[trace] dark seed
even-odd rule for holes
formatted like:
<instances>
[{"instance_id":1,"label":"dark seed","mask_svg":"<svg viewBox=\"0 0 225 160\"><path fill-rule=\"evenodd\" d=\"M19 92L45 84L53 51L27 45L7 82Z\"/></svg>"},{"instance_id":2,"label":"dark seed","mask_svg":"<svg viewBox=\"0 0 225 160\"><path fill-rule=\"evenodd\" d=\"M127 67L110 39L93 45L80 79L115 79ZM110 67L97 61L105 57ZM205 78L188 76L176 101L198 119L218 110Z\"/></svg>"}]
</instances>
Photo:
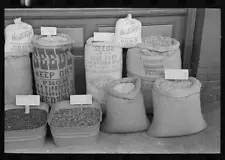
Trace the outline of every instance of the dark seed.
<instances>
[{"instance_id":1,"label":"dark seed","mask_svg":"<svg viewBox=\"0 0 225 160\"><path fill-rule=\"evenodd\" d=\"M38 128L42 126L46 123L47 119L47 112L43 110L37 109L30 109L30 113L26 115L24 109L12 109L10 110L6 110L5 113L5 131L20 130L24 130Z\"/></svg>"}]
</instances>

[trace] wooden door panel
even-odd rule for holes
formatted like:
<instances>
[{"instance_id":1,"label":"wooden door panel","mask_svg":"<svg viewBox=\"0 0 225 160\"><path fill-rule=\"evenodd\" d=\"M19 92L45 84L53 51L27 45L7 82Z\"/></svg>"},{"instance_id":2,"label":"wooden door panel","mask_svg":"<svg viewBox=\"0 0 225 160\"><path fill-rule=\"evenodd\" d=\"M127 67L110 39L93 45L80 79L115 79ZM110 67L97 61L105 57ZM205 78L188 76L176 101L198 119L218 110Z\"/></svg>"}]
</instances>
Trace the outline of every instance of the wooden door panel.
<instances>
[{"instance_id":1,"label":"wooden door panel","mask_svg":"<svg viewBox=\"0 0 225 160\"><path fill-rule=\"evenodd\" d=\"M108 27L100 26L99 28L98 26L98 31L101 32L106 32L115 33L115 27Z\"/></svg>"},{"instance_id":2,"label":"wooden door panel","mask_svg":"<svg viewBox=\"0 0 225 160\"><path fill-rule=\"evenodd\" d=\"M171 25L152 25L150 26L142 26L142 37L155 36L165 36L172 37L172 32L173 26Z\"/></svg>"},{"instance_id":3,"label":"wooden door panel","mask_svg":"<svg viewBox=\"0 0 225 160\"><path fill-rule=\"evenodd\" d=\"M170 31L172 26L172 37L176 38L176 39L182 43L184 43L185 25L185 16L170 16L166 17L162 16L163 17L145 17L137 18L142 22L142 26L154 26L157 28L159 26L162 31L163 29L162 33L166 32L164 33L168 34ZM148 27L151 29L147 29L146 32L148 35L148 30L152 29L153 30L151 27ZM159 33L161 33L160 31Z\"/></svg>"},{"instance_id":4,"label":"wooden door panel","mask_svg":"<svg viewBox=\"0 0 225 160\"><path fill-rule=\"evenodd\" d=\"M140 17L136 18L139 19L142 23L142 35L143 37L148 36L158 35L174 37L175 38L182 43L184 43L184 39L185 21L185 17L183 16L175 16L173 17L169 16L167 17ZM107 25L106 23L97 25L97 31L102 32L109 32L114 33L115 31L115 24L111 24L113 20L107 20L110 21Z\"/></svg>"},{"instance_id":5,"label":"wooden door panel","mask_svg":"<svg viewBox=\"0 0 225 160\"><path fill-rule=\"evenodd\" d=\"M189 19L194 25L194 21L192 22L189 15L188 9L125 9L79 9L70 8L66 9L42 9L22 10L18 9L5 11L5 26L13 23L13 19L17 17L21 17L23 22L30 24L34 29L37 34L41 26L45 27L57 27L59 32L65 33L69 35L75 42L74 46L72 51L75 56L75 60L76 76L75 75L76 83L76 87L77 93L85 93L85 79L84 56L84 46L87 39L93 36L93 32L99 31L100 32L115 32L115 27L116 21L120 18L124 18L128 13L132 13L132 16L142 22L143 29L142 30L142 36L160 35L167 36L171 36L177 39L181 44L181 53L189 54L192 52L187 48L191 48L191 38L187 38L185 43L185 37L187 33L186 29L193 29L193 25L187 27L190 22L186 23ZM184 53L183 47L184 43L187 44L185 52ZM124 71L125 69L126 55L124 54ZM123 49L125 53L126 53L126 49ZM192 32L189 34L192 35Z\"/></svg>"}]
</instances>

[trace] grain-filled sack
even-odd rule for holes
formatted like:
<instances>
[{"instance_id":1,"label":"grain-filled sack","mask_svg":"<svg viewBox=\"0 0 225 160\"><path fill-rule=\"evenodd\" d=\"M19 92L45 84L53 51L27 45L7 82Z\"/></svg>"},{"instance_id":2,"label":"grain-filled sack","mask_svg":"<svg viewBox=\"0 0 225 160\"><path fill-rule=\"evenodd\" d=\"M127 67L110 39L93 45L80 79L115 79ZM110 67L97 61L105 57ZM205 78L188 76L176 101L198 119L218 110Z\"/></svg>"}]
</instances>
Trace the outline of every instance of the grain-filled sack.
<instances>
[{"instance_id":1,"label":"grain-filled sack","mask_svg":"<svg viewBox=\"0 0 225 160\"><path fill-rule=\"evenodd\" d=\"M179 49L180 44L176 39L168 37L158 36L153 36L149 37L145 37L143 40L143 43L141 43L137 45L139 49L139 55L144 69L145 75L145 77L150 78L159 78L164 76L164 69L179 69L181 68L181 64L180 47Z\"/></svg>"},{"instance_id":2,"label":"grain-filled sack","mask_svg":"<svg viewBox=\"0 0 225 160\"><path fill-rule=\"evenodd\" d=\"M8 25L5 29L5 104L15 104L16 99L16 95L22 95L33 94L32 85L32 75L29 54L32 50L31 39L33 35L33 30L32 26L23 22L22 23L20 18L14 20L15 24Z\"/></svg>"},{"instance_id":3,"label":"grain-filled sack","mask_svg":"<svg viewBox=\"0 0 225 160\"><path fill-rule=\"evenodd\" d=\"M136 47L128 49L127 54L127 58L126 62L127 66L127 76L137 76L141 78L142 80L142 85L141 89L144 95L145 106L147 110L147 111L152 113L153 108L152 107L152 87L154 82L157 78L161 78L164 77L164 69L180 69L181 67L181 59L179 45L180 45L178 41L174 39L169 37L155 36L150 36L152 37L147 37L143 38L143 42L138 44L137 45Z\"/></svg>"},{"instance_id":4,"label":"grain-filled sack","mask_svg":"<svg viewBox=\"0 0 225 160\"><path fill-rule=\"evenodd\" d=\"M5 104L15 104L16 100L16 95L26 95L33 94L32 85L32 77L30 60L29 56L21 56L19 57L11 57L5 58Z\"/></svg>"},{"instance_id":5,"label":"grain-filled sack","mask_svg":"<svg viewBox=\"0 0 225 160\"><path fill-rule=\"evenodd\" d=\"M14 22L15 24L8 25L5 29L5 56L15 56L24 55L28 55L32 50L31 40L34 34L32 26L28 24L21 21L21 18L18 18L14 20Z\"/></svg>"},{"instance_id":6,"label":"grain-filled sack","mask_svg":"<svg viewBox=\"0 0 225 160\"><path fill-rule=\"evenodd\" d=\"M142 27L142 26L141 22L136 19L133 19L131 14L128 14L126 18L122 18L120 19L116 22L115 31L115 43L123 48L128 48L136 46L136 44L141 43L142 41L141 33Z\"/></svg>"},{"instance_id":7,"label":"grain-filled sack","mask_svg":"<svg viewBox=\"0 0 225 160\"><path fill-rule=\"evenodd\" d=\"M127 77L137 77L141 78L141 89L143 96L144 99L144 103L146 110L147 113L153 113L152 97L151 94L152 96L152 91L153 85L155 81L155 79L153 79L141 77L132 73L128 72L127 75Z\"/></svg>"},{"instance_id":8,"label":"grain-filled sack","mask_svg":"<svg viewBox=\"0 0 225 160\"><path fill-rule=\"evenodd\" d=\"M52 104L64 100L69 100L70 96L71 95L75 94L74 77L75 71L73 63L74 63L73 56L71 53L71 50L73 42L67 35L63 34L58 34L55 36L41 36L35 35L32 40L33 45L34 49L32 56L33 66L35 81L36 90L38 95L40 95L41 101Z\"/></svg>"},{"instance_id":9,"label":"grain-filled sack","mask_svg":"<svg viewBox=\"0 0 225 160\"><path fill-rule=\"evenodd\" d=\"M140 90L141 86L141 79L134 77L132 78L124 78L117 80L115 80L109 83L106 88L107 93L106 96L106 117L102 125L102 131L112 133L120 133L137 132L147 130L147 129L149 125L149 121L146 115L143 98L142 94Z\"/></svg>"},{"instance_id":10,"label":"grain-filled sack","mask_svg":"<svg viewBox=\"0 0 225 160\"><path fill-rule=\"evenodd\" d=\"M155 81L153 89L153 99L154 115L152 124L147 132L149 136L158 137L165 137L180 136L187 135L199 132L206 128L207 125L202 115L201 110L200 94L201 84L198 80L191 76L188 80L171 80L159 79Z\"/></svg>"},{"instance_id":11,"label":"grain-filled sack","mask_svg":"<svg viewBox=\"0 0 225 160\"><path fill-rule=\"evenodd\" d=\"M105 93L104 89L107 84L111 81L113 80L122 78L122 48L114 45L113 42L95 42L94 43L93 38L89 38L86 45L85 46L85 65L87 93L93 95L93 99L102 104L102 109L104 114L105 110L105 101L104 97Z\"/></svg>"}]
</instances>

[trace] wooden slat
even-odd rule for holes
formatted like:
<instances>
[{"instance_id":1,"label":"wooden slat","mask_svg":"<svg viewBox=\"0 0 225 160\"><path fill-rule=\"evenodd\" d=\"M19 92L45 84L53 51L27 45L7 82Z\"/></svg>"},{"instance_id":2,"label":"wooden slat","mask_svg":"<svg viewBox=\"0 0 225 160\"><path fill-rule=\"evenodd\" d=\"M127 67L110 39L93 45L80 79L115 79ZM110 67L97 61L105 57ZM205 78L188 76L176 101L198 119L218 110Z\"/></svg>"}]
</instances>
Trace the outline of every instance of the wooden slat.
<instances>
[{"instance_id":1,"label":"wooden slat","mask_svg":"<svg viewBox=\"0 0 225 160\"><path fill-rule=\"evenodd\" d=\"M172 35L173 25L152 25L150 26L143 26L142 29L142 37L153 36L165 36L172 37Z\"/></svg>"},{"instance_id":2,"label":"wooden slat","mask_svg":"<svg viewBox=\"0 0 225 160\"><path fill-rule=\"evenodd\" d=\"M188 9L188 13L187 17L186 26L185 41L184 52L185 54L183 56L183 66L181 66L185 69L190 69L191 67L191 62L192 50L194 35L195 25L196 13L196 9Z\"/></svg>"},{"instance_id":3,"label":"wooden slat","mask_svg":"<svg viewBox=\"0 0 225 160\"><path fill-rule=\"evenodd\" d=\"M172 30L173 26L171 25L152 25L150 26L142 26L142 37L151 36L167 36L172 37ZM98 27L98 31L101 32L107 32L114 33L115 31L115 27Z\"/></svg>"},{"instance_id":4,"label":"wooden slat","mask_svg":"<svg viewBox=\"0 0 225 160\"><path fill-rule=\"evenodd\" d=\"M186 15L187 11L187 9L157 9L150 8L152 9L138 8L133 9L129 8L63 8L37 8L39 9L34 8L30 9L31 8L27 9L5 9L5 19L14 19L16 15L18 17L22 17L25 19L38 19L43 18L47 19L50 18L54 19L63 18L68 18L66 19L74 18L78 19L79 18L91 18L116 17L123 17L127 15L128 13L132 13L133 14L131 15L144 17L149 16L157 16L182 15Z\"/></svg>"}]
</instances>

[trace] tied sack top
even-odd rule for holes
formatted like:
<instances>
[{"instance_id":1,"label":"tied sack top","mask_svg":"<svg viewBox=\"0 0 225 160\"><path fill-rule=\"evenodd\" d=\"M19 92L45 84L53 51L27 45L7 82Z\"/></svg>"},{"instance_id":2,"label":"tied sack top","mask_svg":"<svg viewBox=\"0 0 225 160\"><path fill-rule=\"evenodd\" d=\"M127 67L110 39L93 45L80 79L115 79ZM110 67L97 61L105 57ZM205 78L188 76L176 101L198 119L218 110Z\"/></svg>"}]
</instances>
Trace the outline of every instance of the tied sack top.
<instances>
[{"instance_id":1,"label":"tied sack top","mask_svg":"<svg viewBox=\"0 0 225 160\"><path fill-rule=\"evenodd\" d=\"M14 21L15 24L11 24L6 27L5 30L5 57L12 56L19 56L28 55L32 50L31 40L34 34L32 26L28 24L21 21L21 18L14 19Z\"/></svg>"},{"instance_id":2,"label":"tied sack top","mask_svg":"<svg viewBox=\"0 0 225 160\"><path fill-rule=\"evenodd\" d=\"M115 33L115 44L116 44L123 48L128 48L136 46L136 44L140 43L142 42L141 33L142 26L141 22L136 19L133 19L131 14L128 14L126 18L122 18L120 19L116 22Z\"/></svg>"}]
</instances>

